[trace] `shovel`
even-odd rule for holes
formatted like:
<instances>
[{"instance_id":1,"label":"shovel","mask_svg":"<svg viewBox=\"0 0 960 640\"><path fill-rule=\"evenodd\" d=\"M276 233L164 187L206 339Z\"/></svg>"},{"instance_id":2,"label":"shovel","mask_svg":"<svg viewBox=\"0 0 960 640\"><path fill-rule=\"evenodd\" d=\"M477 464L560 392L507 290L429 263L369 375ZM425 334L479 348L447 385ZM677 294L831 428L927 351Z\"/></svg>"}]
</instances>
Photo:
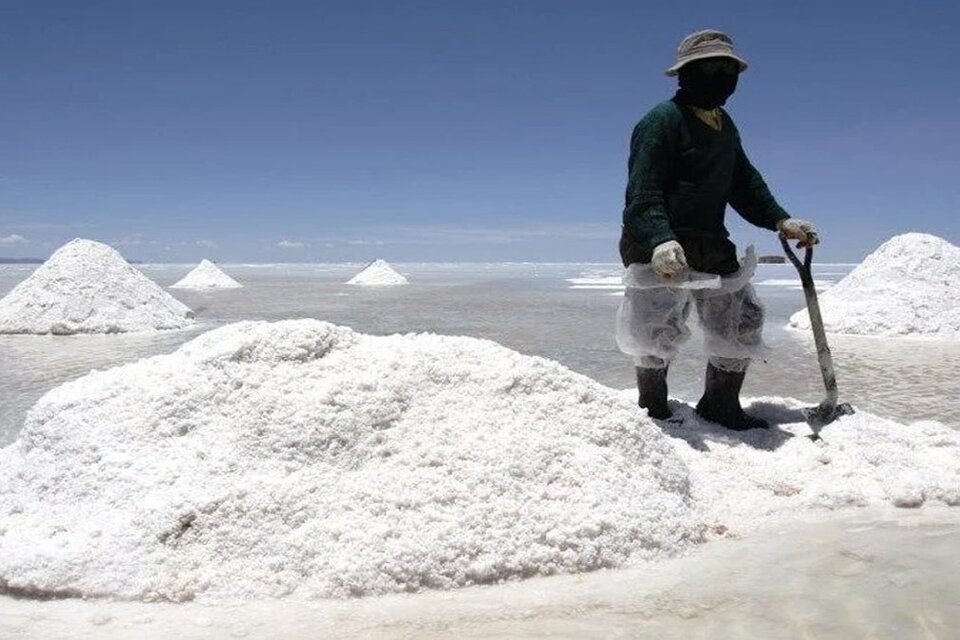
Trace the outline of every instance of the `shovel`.
<instances>
[{"instance_id":1,"label":"shovel","mask_svg":"<svg viewBox=\"0 0 960 640\"><path fill-rule=\"evenodd\" d=\"M830 350L827 341L811 270L813 248L808 246L802 263L790 247L786 238L781 234L779 238L786 254L798 271L805 296L815 342L819 364L826 391L826 398L818 406L803 409L802 414L813 432L811 439L815 441L820 439L819 433L822 428L844 415L851 415L856 412L849 403L838 403L838 389Z\"/></svg>"}]
</instances>

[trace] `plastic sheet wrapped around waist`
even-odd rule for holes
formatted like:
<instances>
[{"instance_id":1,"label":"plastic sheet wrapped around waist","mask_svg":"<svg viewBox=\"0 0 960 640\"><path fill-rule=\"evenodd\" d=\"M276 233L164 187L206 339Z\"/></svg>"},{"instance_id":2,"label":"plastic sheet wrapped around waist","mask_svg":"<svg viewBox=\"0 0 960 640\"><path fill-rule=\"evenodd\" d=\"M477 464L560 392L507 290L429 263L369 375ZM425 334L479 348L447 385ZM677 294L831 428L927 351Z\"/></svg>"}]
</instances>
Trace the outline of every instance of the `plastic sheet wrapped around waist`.
<instances>
[{"instance_id":1,"label":"plastic sheet wrapped around waist","mask_svg":"<svg viewBox=\"0 0 960 640\"><path fill-rule=\"evenodd\" d=\"M650 265L632 264L622 279L627 288L617 316L616 339L621 351L636 358L652 356L668 361L675 357L680 346L689 339L690 333L686 326L692 302L696 302L700 324L704 327L705 347L709 355L730 358L762 357L766 349L761 338L763 311L749 284L758 264L754 247L749 246L742 260L740 269L727 277L686 270L677 277L669 279L658 276Z\"/></svg>"},{"instance_id":2,"label":"plastic sheet wrapped around waist","mask_svg":"<svg viewBox=\"0 0 960 640\"><path fill-rule=\"evenodd\" d=\"M727 276L722 276L697 271L687 268L674 278L667 278L657 274L651 264L633 263L625 271L621 281L627 289L648 289L665 287L678 289L699 290L701 296L729 293L739 290L749 283L756 270L757 258L754 246L750 245L741 261L739 270Z\"/></svg>"}]
</instances>

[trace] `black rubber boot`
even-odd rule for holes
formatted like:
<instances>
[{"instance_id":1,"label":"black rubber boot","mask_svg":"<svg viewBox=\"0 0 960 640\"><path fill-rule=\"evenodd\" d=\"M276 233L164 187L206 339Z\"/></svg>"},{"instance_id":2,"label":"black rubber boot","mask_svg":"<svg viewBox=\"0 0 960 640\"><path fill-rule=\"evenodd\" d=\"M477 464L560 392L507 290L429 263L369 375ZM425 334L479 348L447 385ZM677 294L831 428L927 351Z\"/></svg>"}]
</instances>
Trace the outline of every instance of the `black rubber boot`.
<instances>
[{"instance_id":1,"label":"black rubber boot","mask_svg":"<svg viewBox=\"0 0 960 640\"><path fill-rule=\"evenodd\" d=\"M708 363L706 372L705 389L704 394L696 408L696 413L707 420L717 423L731 430L743 431L753 429L764 429L769 428L769 424L763 420L746 414L741 407L739 397L746 371L735 372L722 370Z\"/></svg>"},{"instance_id":2,"label":"black rubber boot","mask_svg":"<svg viewBox=\"0 0 960 640\"><path fill-rule=\"evenodd\" d=\"M636 367L637 384L639 393L639 407L647 409L650 418L663 420L672 417L667 401L667 367L657 368Z\"/></svg>"}]
</instances>

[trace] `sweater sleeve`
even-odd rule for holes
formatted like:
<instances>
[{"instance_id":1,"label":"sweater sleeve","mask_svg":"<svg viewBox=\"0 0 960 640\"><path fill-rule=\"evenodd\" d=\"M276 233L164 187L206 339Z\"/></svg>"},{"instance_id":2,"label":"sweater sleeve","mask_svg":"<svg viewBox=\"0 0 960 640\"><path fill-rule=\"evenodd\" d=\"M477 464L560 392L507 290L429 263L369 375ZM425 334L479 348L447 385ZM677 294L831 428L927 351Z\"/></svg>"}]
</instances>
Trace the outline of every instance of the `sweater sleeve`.
<instances>
[{"instance_id":1,"label":"sweater sleeve","mask_svg":"<svg viewBox=\"0 0 960 640\"><path fill-rule=\"evenodd\" d=\"M778 222L791 217L776 201L758 170L751 164L738 139L737 148L737 159L731 193L729 200L730 205L747 221L759 227L775 230Z\"/></svg>"},{"instance_id":2,"label":"sweater sleeve","mask_svg":"<svg viewBox=\"0 0 960 640\"><path fill-rule=\"evenodd\" d=\"M626 191L626 202L623 214L623 225L635 242L645 249L651 249L664 242L677 239L671 229L666 208L666 191L673 180L677 159L677 151L669 130L669 123L665 115L655 109L642 119L635 128L632 136L628 170L628 183Z\"/></svg>"}]
</instances>

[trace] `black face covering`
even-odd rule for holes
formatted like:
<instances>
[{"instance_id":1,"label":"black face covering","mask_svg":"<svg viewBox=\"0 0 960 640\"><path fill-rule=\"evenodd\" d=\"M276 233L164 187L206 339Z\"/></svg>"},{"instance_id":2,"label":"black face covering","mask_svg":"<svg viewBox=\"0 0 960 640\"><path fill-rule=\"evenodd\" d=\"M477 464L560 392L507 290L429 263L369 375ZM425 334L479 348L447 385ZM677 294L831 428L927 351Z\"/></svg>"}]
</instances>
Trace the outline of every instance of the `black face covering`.
<instances>
[{"instance_id":1,"label":"black face covering","mask_svg":"<svg viewBox=\"0 0 960 640\"><path fill-rule=\"evenodd\" d=\"M736 88L739 74L732 74L719 70L712 73L705 73L698 60L682 66L679 71L679 87L678 98L684 103L704 109L712 109L724 105L726 101L734 92Z\"/></svg>"}]
</instances>

